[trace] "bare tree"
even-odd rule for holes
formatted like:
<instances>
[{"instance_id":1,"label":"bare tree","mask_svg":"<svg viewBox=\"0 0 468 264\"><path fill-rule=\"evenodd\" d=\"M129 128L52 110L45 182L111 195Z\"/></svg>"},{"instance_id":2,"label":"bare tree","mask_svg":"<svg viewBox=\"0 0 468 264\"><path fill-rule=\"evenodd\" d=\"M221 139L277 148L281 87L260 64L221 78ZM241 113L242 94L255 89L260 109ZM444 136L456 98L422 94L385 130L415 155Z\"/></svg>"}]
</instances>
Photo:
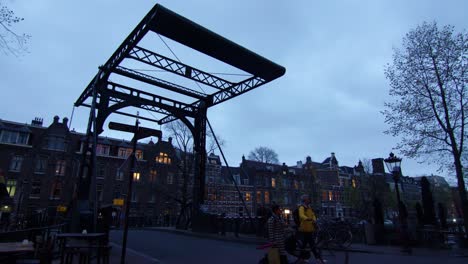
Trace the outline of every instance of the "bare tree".
<instances>
[{"instance_id":1,"label":"bare tree","mask_svg":"<svg viewBox=\"0 0 468 264\"><path fill-rule=\"evenodd\" d=\"M467 136L465 128L468 112L466 82L467 84L468 50L468 36L465 31L455 34L453 26L445 26L440 28L435 23L424 23L408 33L403 40L402 49L395 49L392 64L387 65L385 73L390 82L390 94L394 100L385 104L387 109L383 112L387 123L392 126L385 132L394 136L400 136L402 139L398 147L405 156L413 158L425 158L437 162L442 170L448 166L455 169L458 185L458 189L462 204L465 227L468 231L468 205L463 174L463 162L466 162L466 147L465 140Z\"/></svg>"},{"instance_id":2,"label":"bare tree","mask_svg":"<svg viewBox=\"0 0 468 264\"><path fill-rule=\"evenodd\" d=\"M193 136L189 128L181 121L174 121L166 125L165 129L172 138L179 153L179 161L177 165L179 171L180 179L179 184L181 188L177 194L171 193L165 193L166 196L171 198L180 204L181 209L177 219L177 226L179 226L184 219L187 223L190 217L190 209L192 198L192 193L189 191L190 187L193 183L194 172L196 168L194 167L195 163L195 156L193 152ZM219 149L214 140L215 135L211 131L207 131L207 137L208 141L206 151L208 153L214 152ZM221 147L223 146L225 141L218 136L216 136ZM162 185L161 188L165 188Z\"/></svg>"},{"instance_id":3,"label":"bare tree","mask_svg":"<svg viewBox=\"0 0 468 264\"><path fill-rule=\"evenodd\" d=\"M12 27L25 19L20 17L15 16L14 11L9 8L0 0L0 49L6 54L12 54L16 56L20 55L22 53L27 51L26 44L30 37L29 35L16 33Z\"/></svg>"},{"instance_id":4,"label":"bare tree","mask_svg":"<svg viewBox=\"0 0 468 264\"><path fill-rule=\"evenodd\" d=\"M261 146L260 146L251 151L248 156L248 159L253 160L260 162L272 164L279 164L278 155L273 149L267 147Z\"/></svg>"}]
</instances>

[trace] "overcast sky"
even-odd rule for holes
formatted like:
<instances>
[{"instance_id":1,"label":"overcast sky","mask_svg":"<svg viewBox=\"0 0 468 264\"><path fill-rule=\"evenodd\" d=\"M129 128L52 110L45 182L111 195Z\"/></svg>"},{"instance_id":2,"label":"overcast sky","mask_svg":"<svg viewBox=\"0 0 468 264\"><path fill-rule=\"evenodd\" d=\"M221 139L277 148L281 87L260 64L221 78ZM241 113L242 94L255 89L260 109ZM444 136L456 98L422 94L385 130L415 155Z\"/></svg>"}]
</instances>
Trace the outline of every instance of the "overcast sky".
<instances>
[{"instance_id":1,"label":"overcast sky","mask_svg":"<svg viewBox=\"0 0 468 264\"><path fill-rule=\"evenodd\" d=\"M285 67L287 72L283 77L209 110L208 117L214 129L226 142L224 150L231 166L238 166L242 155L259 146L269 146L278 153L280 161L292 165L310 155L314 161L321 162L334 151L340 164L353 167L360 159L384 157L397 145L398 139L382 133L387 127L381 112L388 97L389 85L383 73L384 65L391 62L392 48L400 46L404 34L424 21L437 21L440 25L453 24L458 31L468 28L468 1L411 1L407 0L371 1L289 1L261 0L212 1L84 0L79 1L47 0L34 1L18 0L0 0L9 5L17 15L26 18L14 29L31 35L29 53L19 58L0 54L0 87L1 91L0 118L25 123L36 117L43 117L45 124L51 124L54 115L70 117L73 104L97 71L97 67L105 62L129 33L154 5L158 3L227 38ZM405 175L437 174L436 167L404 158L402 167ZM76 108L71 127L84 133L89 112L88 108ZM185 50L175 51L182 62L194 58ZM111 116L111 120L133 123L131 119ZM121 138L126 136L105 131L104 135ZM216 64L210 64L212 71L217 72Z\"/></svg>"}]
</instances>

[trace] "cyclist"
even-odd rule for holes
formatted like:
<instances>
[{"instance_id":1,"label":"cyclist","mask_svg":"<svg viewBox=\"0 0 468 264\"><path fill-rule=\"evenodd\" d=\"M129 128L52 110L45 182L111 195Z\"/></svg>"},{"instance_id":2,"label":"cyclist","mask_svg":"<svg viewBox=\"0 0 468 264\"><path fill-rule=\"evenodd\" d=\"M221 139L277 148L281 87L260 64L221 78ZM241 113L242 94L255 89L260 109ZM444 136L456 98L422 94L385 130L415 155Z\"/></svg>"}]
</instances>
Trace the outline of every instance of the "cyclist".
<instances>
[{"instance_id":1,"label":"cyclist","mask_svg":"<svg viewBox=\"0 0 468 264\"><path fill-rule=\"evenodd\" d=\"M298 230L298 235L302 242L301 246L303 250L308 244L316 260L321 264L325 263L316 247L315 243L315 239L316 223L317 219L313 210L310 206L310 197L307 195L302 195L301 198L302 203L299 207L299 214L300 224Z\"/></svg>"}]
</instances>

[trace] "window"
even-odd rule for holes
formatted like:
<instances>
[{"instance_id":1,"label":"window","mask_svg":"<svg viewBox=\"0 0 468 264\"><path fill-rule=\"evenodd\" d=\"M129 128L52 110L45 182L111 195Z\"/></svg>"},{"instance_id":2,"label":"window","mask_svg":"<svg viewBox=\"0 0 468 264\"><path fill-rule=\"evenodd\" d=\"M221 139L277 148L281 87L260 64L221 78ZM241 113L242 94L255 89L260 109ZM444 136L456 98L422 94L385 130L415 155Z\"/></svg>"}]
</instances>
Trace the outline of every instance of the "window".
<instances>
[{"instance_id":1,"label":"window","mask_svg":"<svg viewBox=\"0 0 468 264\"><path fill-rule=\"evenodd\" d=\"M156 196L154 192L153 191L150 195L149 203L150 201L150 203L154 203L156 199Z\"/></svg>"},{"instance_id":2,"label":"window","mask_svg":"<svg viewBox=\"0 0 468 264\"><path fill-rule=\"evenodd\" d=\"M287 194L285 194L284 197L284 202L285 204L289 204L289 198Z\"/></svg>"},{"instance_id":3,"label":"window","mask_svg":"<svg viewBox=\"0 0 468 264\"><path fill-rule=\"evenodd\" d=\"M48 136L46 139L46 148L50 150L66 151L67 144L66 141L64 137L52 136Z\"/></svg>"},{"instance_id":4,"label":"window","mask_svg":"<svg viewBox=\"0 0 468 264\"><path fill-rule=\"evenodd\" d=\"M157 172L157 171L153 169L151 170L150 171L150 176L149 181L152 183L156 182Z\"/></svg>"},{"instance_id":5,"label":"window","mask_svg":"<svg viewBox=\"0 0 468 264\"><path fill-rule=\"evenodd\" d=\"M265 178L265 186L268 187L270 186L271 180L269 178Z\"/></svg>"},{"instance_id":6,"label":"window","mask_svg":"<svg viewBox=\"0 0 468 264\"><path fill-rule=\"evenodd\" d=\"M137 202L137 197L136 190L133 190L132 193L131 201L133 202Z\"/></svg>"},{"instance_id":7,"label":"window","mask_svg":"<svg viewBox=\"0 0 468 264\"><path fill-rule=\"evenodd\" d=\"M118 153L118 157L125 158L127 158L132 153L132 149L128 148L119 148Z\"/></svg>"},{"instance_id":8,"label":"window","mask_svg":"<svg viewBox=\"0 0 468 264\"><path fill-rule=\"evenodd\" d=\"M55 175L58 176L64 176L65 174L66 165L66 161L62 160L58 160L55 167Z\"/></svg>"},{"instance_id":9,"label":"window","mask_svg":"<svg viewBox=\"0 0 468 264\"><path fill-rule=\"evenodd\" d=\"M96 149L96 154L99 155L108 156L110 152L110 146L101 144L97 144Z\"/></svg>"},{"instance_id":10,"label":"window","mask_svg":"<svg viewBox=\"0 0 468 264\"><path fill-rule=\"evenodd\" d=\"M268 190L267 192L266 190L264 194L265 203L268 203L266 204L270 203L269 194Z\"/></svg>"},{"instance_id":11,"label":"window","mask_svg":"<svg viewBox=\"0 0 468 264\"><path fill-rule=\"evenodd\" d=\"M322 191L322 201L324 201L328 200L328 192L326 191Z\"/></svg>"},{"instance_id":12,"label":"window","mask_svg":"<svg viewBox=\"0 0 468 264\"><path fill-rule=\"evenodd\" d=\"M352 182L352 187L355 188L356 188L356 181L353 177Z\"/></svg>"},{"instance_id":13,"label":"window","mask_svg":"<svg viewBox=\"0 0 468 264\"><path fill-rule=\"evenodd\" d=\"M40 198L41 186L41 181L39 180L32 180L31 187L31 191L29 195L29 198Z\"/></svg>"},{"instance_id":14,"label":"window","mask_svg":"<svg viewBox=\"0 0 468 264\"><path fill-rule=\"evenodd\" d=\"M168 155L167 153L161 152L160 151L159 156L156 156L155 159L156 162L166 164L171 164L171 159Z\"/></svg>"},{"instance_id":15,"label":"window","mask_svg":"<svg viewBox=\"0 0 468 264\"><path fill-rule=\"evenodd\" d=\"M35 168L35 173L42 174L44 174L46 172L47 164L47 158L43 157L39 157L36 161Z\"/></svg>"},{"instance_id":16,"label":"window","mask_svg":"<svg viewBox=\"0 0 468 264\"><path fill-rule=\"evenodd\" d=\"M55 199L53 200L60 199L62 187L61 182L57 181L56 181L54 182L53 182L50 195L50 199Z\"/></svg>"},{"instance_id":17,"label":"window","mask_svg":"<svg viewBox=\"0 0 468 264\"><path fill-rule=\"evenodd\" d=\"M4 143L15 144L19 144L26 145L28 141L29 135L28 133L23 132L19 132L3 130L2 132L1 130L0 142Z\"/></svg>"},{"instance_id":18,"label":"window","mask_svg":"<svg viewBox=\"0 0 468 264\"><path fill-rule=\"evenodd\" d=\"M245 195L245 201L251 201L251 193L250 192L246 192Z\"/></svg>"},{"instance_id":19,"label":"window","mask_svg":"<svg viewBox=\"0 0 468 264\"><path fill-rule=\"evenodd\" d=\"M137 159L140 160L144 159L143 158L143 151L141 150L136 150L136 154L135 154Z\"/></svg>"},{"instance_id":20,"label":"window","mask_svg":"<svg viewBox=\"0 0 468 264\"><path fill-rule=\"evenodd\" d=\"M96 177L100 179L104 179L105 178L105 174L106 168L105 164L102 163L98 165L97 171L97 175Z\"/></svg>"},{"instance_id":21,"label":"window","mask_svg":"<svg viewBox=\"0 0 468 264\"><path fill-rule=\"evenodd\" d=\"M174 174L170 172L167 174L167 184L173 184L174 178Z\"/></svg>"},{"instance_id":22,"label":"window","mask_svg":"<svg viewBox=\"0 0 468 264\"><path fill-rule=\"evenodd\" d=\"M6 188L8 193L10 197L13 197L14 196L16 192L16 188L17 182L16 180L8 180L7 183Z\"/></svg>"},{"instance_id":23,"label":"window","mask_svg":"<svg viewBox=\"0 0 468 264\"><path fill-rule=\"evenodd\" d=\"M123 170L119 169L117 169L116 178L116 180L122 181L124 177L124 173Z\"/></svg>"},{"instance_id":24,"label":"window","mask_svg":"<svg viewBox=\"0 0 468 264\"><path fill-rule=\"evenodd\" d=\"M114 199L119 198L121 198L121 185L116 185L116 187L114 189L113 197Z\"/></svg>"},{"instance_id":25,"label":"window","mask_svg":"<svg viewBox=\"0 0 468 264\"><path fill-rule=\"evenodd\" d=\"M21 170L21 166L23 161L23 157L18 155L17 155L13 157L10 164L10 171L14 171L19 172Z\"/></svg>"},{"instance_id":26,"label":"window","mask_svg":"<svg viewBox=\"0 0 468 264\"><path fill-rule=\"evenodd\" d=\"M134 172L133 175L133 181L138 182L139 182L140 178L140 172Z\"/></svg>"},{"instance_id":27,"label":"window","mask_svg":"<svg viewBox=\"0 0 468 264\"><path fill-rule=\"evenodd\" d=\"M256 194L256 201L259 205L262 201L261 201L262 199L262 193L261 191L257 191Z\"/></svg>"},{"instance_id":28,"label":"window","mask_svg":"<svg viewBox=\"0 0 468 264\"><path fill-rule=\"evenodd\" d=\"M236 174L238 175L233 175L234 179L237 185L238 184L239 186L240 182L240 175Z\"/></svg>"},{"instance_id":29,"label":"window","mask_svg":"<svg viewBox=\"0 0 468 264\"><path fill-rule=\"evenodd\" d=\"M296 190L299 189L299 184L297 180L294 180L294 187Z\"/></svg>"},{"instance_id":30,"label":"window","mask_svg":"<svg viewBox=\"0 0 468 264\"><path fill-rule=\"evenodd\" d=\"M103 185L101 184L97 184L96 187L96 195L98 200L101 201L103 200Z\"/></svg>"},{"instance_id":31,"label":"window","mask_svg":"<svg viewBox=\"0 0 468 264\"><path fill-rule=\"evenodd\" d=\"M333 192L332 191L328 191L328 200L331 201L333 200Z\"/></svg>"},{"instance_id":32,"label":"window","mask_svg":"<svg viewBox=\"0 0 468 264\"><path fill-rule=\"evenodd\" d=\"M243 185L249 185L249 179L243 179Z\"/></svg>"},{"instance_id":33,"label":"window","mask_svg":"<svg viewBox=\"0 0 468 264\"><path fill-rule=\"evenodd\" d=\"M275 178L271 178L271 187L275 188L276 186L276 179Z\"/></svg>"}]
</instances>

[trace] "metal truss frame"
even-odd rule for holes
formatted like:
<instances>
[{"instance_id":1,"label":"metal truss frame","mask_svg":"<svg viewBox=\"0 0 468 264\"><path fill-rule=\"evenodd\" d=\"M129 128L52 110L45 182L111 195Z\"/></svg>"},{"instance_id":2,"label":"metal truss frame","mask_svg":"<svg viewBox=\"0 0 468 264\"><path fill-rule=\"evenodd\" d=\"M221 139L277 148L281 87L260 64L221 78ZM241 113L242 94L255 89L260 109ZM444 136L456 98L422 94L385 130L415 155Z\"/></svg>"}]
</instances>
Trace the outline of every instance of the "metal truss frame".
<instances>
[{"instance_id":1,"label":"metal truss frame","mask_svg":"<svg viewBox=\"0 0 468 264\"><path fill-rule=\"evenodd\" d=\"M192 132L194 139L194 148L196 155L197 170L195 174L194 195L193 205L196 210L199 204L203 203L206 150L206 131L207 111L209 107L222 103L269 82L285 74L285 68L171 11L160 5L156 4L122 43L97 73L75 102L75 106L83 106L90 107L90 115L87 133L87 141L93 142L92 147L84 152L96 153L97 135L103 132L103 125L108 116L113 113L146 120L163 124L177 120L184 122ZM145 35L151 32L156 33L243 71L249 74L244 80L235 82L224 79L207 72L159 54L138 45ZM125 67L120 64L125 60L132 60L182 77L213 88L211 93L202 92ZM132 80L140 82L164 89L176 94L185 96L191 102L184 102L135 88L115 82L109 81L110 74L116 74ZM158 119L139 116L125 111L128 106L147 110L164 116ZM82 168L88 168L88 178L83 180L89 187L90 178L95 176L90 164L83 164L88 160L84 154ZM89 193L89 189L81 191L85 194ZM192 124L187 118L194 119ZM90 98L93 103L87 103Z\"/></svg>"}]
</instances>

